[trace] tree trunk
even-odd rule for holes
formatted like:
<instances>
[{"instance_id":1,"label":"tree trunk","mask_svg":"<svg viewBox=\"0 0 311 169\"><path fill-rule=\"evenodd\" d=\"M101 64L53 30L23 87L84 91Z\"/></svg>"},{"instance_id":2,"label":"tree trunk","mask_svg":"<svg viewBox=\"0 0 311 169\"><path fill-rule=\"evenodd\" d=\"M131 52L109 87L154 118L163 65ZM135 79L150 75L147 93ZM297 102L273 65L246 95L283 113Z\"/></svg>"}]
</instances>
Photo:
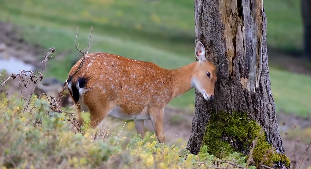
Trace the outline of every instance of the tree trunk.
<instances>
[{"instance_id":1,"label":"tree trunk","mask_svg":"<svg viewBox=\"0 0 311 169\"><path fill-rule=\"evenodd\" d=\"M304 42L303 40L304 50L303 55L309 59L311 62L311 0L301 0L301 8L303 24L304 32Z\"/></svg>"},{"instance_id":2,"label":"tree trunk","mask_svg":"<svg viewBox=\"0 0 311 169\"><path fill-rule=\"evenodd\" d=\"M235 135L230 135L232 117L238 117L235 115L242 115L237 119L242 119L245 112L248 122L255 121L264 132L262 141L266 141L279 156L271 161L279 168L289 168L289 160L284 154L284 150L278 128L275 111L275 106L271 91L270 82L266 38L267 22L262 0L239 0L235 1L225 0L195 0L195 30L196 38L203 43L206 49L206 55L207 59L213 62L217 68L218 72L218 79L215 91L215 100L211 101L205 101L200 93L196 91L195 105L196 105L195 115L192 125L192 133L188 142L187 148L194 154L198 153L204 141L203 138L208 140L206 145L216 150L209 149L208 153L218 152L215 156L221 156L216 149L223 149L222 145L229 144L234 151L238 151L247 155L252 147L252 142L246 141L250 138L254 140L255 136L246 135L246 138L238 138L239 134ZM223 128L219 131L222 141L217 140L215 143L210 137L214 131L215 124L219 124ZM242 129L245 121L238 121L237 129L233 131L239 132L245 130L247 132L253 132L248 130L249 126L245 125L246 129ZM256 145L253 155L260 148ZM223 119L226 114L230 115L225 119ZM249 122L250 126L255 126ZM256 138L260 137L259 133ZM262 145L264 143L256 143Z\"/></svg>"}]
</instances>

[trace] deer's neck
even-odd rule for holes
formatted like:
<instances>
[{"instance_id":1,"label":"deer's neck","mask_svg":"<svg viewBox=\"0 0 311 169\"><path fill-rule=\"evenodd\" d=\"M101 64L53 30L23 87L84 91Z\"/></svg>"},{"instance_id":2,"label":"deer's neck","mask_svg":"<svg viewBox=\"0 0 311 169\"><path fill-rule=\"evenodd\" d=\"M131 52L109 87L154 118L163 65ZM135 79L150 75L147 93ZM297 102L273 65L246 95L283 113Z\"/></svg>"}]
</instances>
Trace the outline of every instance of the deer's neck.
<instances>
[{"instance_id":1,"label":"deer's neck","mask_svg":"<svg viewBox=\"0 0 311 169\"><path fill-rule=\"evenodd\" d=\"M183 94L188 91L193 87L191 83L192 77L192 75L195 69L197 62L192 62L194 63L189 64L178 69L171 70L173 77L172 94L172 98L174 98L178 96Z\"/></svg>"}]
</instances>

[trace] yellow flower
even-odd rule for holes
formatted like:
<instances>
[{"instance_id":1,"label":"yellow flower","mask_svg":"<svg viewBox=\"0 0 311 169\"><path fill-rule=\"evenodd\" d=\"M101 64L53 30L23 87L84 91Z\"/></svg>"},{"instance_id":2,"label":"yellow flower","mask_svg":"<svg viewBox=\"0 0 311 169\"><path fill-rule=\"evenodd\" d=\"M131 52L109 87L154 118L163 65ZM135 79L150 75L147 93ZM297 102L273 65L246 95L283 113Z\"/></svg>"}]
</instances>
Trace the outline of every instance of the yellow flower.
<instances>
[{"instance_id":1,"label":"yellow flower","mask_svg":"<svg viewBox=\"0 0 311 169\"><path fill-rule=\"evenodd\" d=\"M168 169L168 166L167 165L163 163L160 163L158 164L159 168L164 169Z\"/></svg>"},{"instance_id":2,"label":"yellow flower","mask_svg":"<svg viewBox=\"0 0 311 169\"><path fill-rule=\"evenodd\" d=\"M86 159L85 158L81 158L80 160L80 164L83 165L87 163Z\"/></svg>"},{"instance_id":3,"label":"yellow flower","mask_svg":"<svg viewBox=\"0 0 311 169\"><path fill-rule=\"evenodd\" d=\"M154 160L152 155L148 155L146 160L145 161L146 165L149 167L153 165L154 164Z\"/></svg>"},{"instance_id":4,"label":"yellow flower","mask_svg":"<svg viewBox=\"0 0 311 169\"><path fill-rule=\"evenodd\" d=\"M22 117L21 120L22 122L26 122L27 118L26 120L26 117Z\"/></svg>"}]
</instances>

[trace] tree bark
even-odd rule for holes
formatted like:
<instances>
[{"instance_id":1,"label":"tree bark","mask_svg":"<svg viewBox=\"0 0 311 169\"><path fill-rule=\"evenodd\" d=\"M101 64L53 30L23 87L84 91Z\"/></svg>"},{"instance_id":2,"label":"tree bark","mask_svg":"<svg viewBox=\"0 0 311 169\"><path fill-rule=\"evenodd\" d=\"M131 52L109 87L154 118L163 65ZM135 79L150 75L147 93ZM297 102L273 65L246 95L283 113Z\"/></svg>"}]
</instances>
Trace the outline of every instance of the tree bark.
<instances>
[{"instance_id":1,"label":"tree bark","mask_svg":"<svg viewBox=\"0 0 311 169\"><path fill-rule=\"evenodd\" d=\"M304 49L303 55L311 61L311 0L301 0L301 8L303 24L304 37L303 43L304 47L303 51Z\"/></svg>"},{"instance_id":2,"label":"tree bark","mask_svg":"<svg viewBox=\"0 0 311 169\"><path fill-rule=\"evenodd\" d=\"M196 106L195 115L192 124L192 132L187 147L191 153L196 154L200 151L201 146L207 124L210 123L212 113L227 112L232 115L235 112L246 112L249 118L258 122L266 134L266 139L275 149L277 153L284 154L284 150L279 132L275 111L275 106L271 91L270 82L266 39L267 21L263 5L263 1L255 0L239 0L235 1L225 0L195 0L195 30L196 38L203 43L206 49L206 55L207 59L213 62L217 68L218 72L218 79L215 90L215 99L212 101L205 101L200 93L196 91L195 106ZM282 162L278 162L277 168L290 168L286 166ZM232 145L242 144L233 140Z\"/></svg>"}]
</instances>

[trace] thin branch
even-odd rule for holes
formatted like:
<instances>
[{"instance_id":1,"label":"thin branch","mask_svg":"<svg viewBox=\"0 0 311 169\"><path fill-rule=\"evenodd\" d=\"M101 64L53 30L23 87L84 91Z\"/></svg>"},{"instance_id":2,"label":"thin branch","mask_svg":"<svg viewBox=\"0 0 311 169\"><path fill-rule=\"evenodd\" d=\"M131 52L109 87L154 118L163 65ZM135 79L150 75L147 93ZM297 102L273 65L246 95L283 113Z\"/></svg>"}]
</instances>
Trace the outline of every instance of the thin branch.
<instances>
[{"instance_id":1,"label":"thin branch","mask_svg":"<svg viewBox=\"0 0 311 169\"><path fill-rule=\"evenodd\" d=\"M244 169L244 167L237 164L233 162L229 161L218 161L221 163L227 163L231 165L236 166L236 167Z\"/></svg>"},{"instance_id":2,"label":"thin branch","mask_svg":"<svg viewBox=\"0 0 311 169\"><path fill-rule=\"evenodd\" d=\"M79 25L77 28L76 37L74 43L75 43L75 47L77 50L78 51L84 56L85 54L85 52L83 52L78 48L79 44L77 46L76 40L77 42L78 33Z\"/></svg>"},{"instance_id":3,"label":"thin branch","mask_svg":"<svg viewBox=\"0 0 311 169\"><path fill-rule=\"evenodd\" d=\"M311 143L311 142L310 142L307 147L302 159L299 165L298 169L301 167L303 162L310 147Z\"/></svg>"},{"instance_id":4,"label":"thin branch","mask_svg":"<svg viewBox=\"0 0 311 169\"><path fill-rule=\"evenodd\" d=\"M88 47L86 53L87 54L88 54L91 46L90 44L91 42L91 34L92 36L93 27L91 26L90 34L89 39Z\"/></svg>"},{"instance_id":5,"label":"thin branch","mask_svg":"<svg viewBox=\"0 0 311 169\"><path fill-rule=\"evenodd\" d=\"M232 166L236 166L237 167L245 169L244 168L243 166L240 166L232 162L226 161L218 161L216 162L226 163ZM225 169L229 166L225 167L211 166L210 166L205 166L208 168L221 169ZM195 163L199 165L199 166L207 163L205 162L197 162Z\"/></svg>"},{"instance_id":6,"label":"thin branch","mask_svg":"<svg viewBox=\"0 0 311 169\"><path fill-rule=\"evenodd\" d=\"M43 77L42 72L43 74L43 70L47 67L47 62L49 58L49 57L53 57L50 55L54 54L55 50L55 47L49 49L51 50L45 54L44 59L41 63L43 64L43 66L41 70L41 71L38 72L39 76L39 77L35 75L35 72L31 71L23 71L25 72L29 72L31 73L30 76L31 81L35 84L32 89L26 105L23 112L25 112L28 108L30 104L31 98L37 85L39 81L42 81ZM23 72L22 70L21 74Z\"/></svg>"},{"instance_id":7,"label":"thin branch","mask_svg":"<svg viewBox=\"0 0 311 169\"><path fill-rule=\"evenodd\" d=\"M255 146L257 145L258 139L259 136L257 136L255 140L253 142L253 146L251 150L250 151L249 157L247 161L246 168L248 168L251 158L252 160L252 156ZM262 129L259 133L260 136L262 133Z\"/></svg>"},{"instance_id":8,"label":"thin branch","mask_svg":"<svg viewBox=\"0 0 311 169\"><path fill-rule=\"evenodd\" d=\"M68 78L64 84L62 92L59 94L62 94L66 86L66 82L67 82L69 78L70 80L82 67L85 59L85 55L88 54L90 47L91 47L90 42L93 29L93 27L91 27L90 36L88 47L86 52L83 52L79 49L78 48L76 44L76 41L78 33L78 28L80 27L77 27L77 31L76 35L75 44L76 49L82 54L82 59L79 65L79 66L73 74L69 75L69 77Z\"/></svg>"},{"instance_id":9,"label":"thin branch","mask_svg":"<svg viewBox=\"0 0 311 169\"><path fill-rule=\"evenodd\" d=\"M260 166L268 169L275 169L273 168L265 165L262 165Z\"/></svg>"},{"instance_id":10,"label":"thin branch","mask_svg":"<svg viewBox=\"0 0 311 169\"><path fill-rule=\"evenodd\" d=\"M50 51L47 53L46 54L44 57L44 60L42 62L43 66L41 70L41 74L43 71L47 66L47 62L49 57L53 57L50 55L53 54L55 51L55 47L50 48Z\"/></svg>"},{"instance_id":11,"label":"thin branch","mask_svg":"<svg viewBox=\"0 0 311 169\"><path fill-rule=\"evenodd\" d=\"M17 75L13 74L10 76L5 80L1 83L0 88L2 88L6 83L6 82L12 78L13 80L17 77L15 76Z\"/></svg>"}]
</instances>

